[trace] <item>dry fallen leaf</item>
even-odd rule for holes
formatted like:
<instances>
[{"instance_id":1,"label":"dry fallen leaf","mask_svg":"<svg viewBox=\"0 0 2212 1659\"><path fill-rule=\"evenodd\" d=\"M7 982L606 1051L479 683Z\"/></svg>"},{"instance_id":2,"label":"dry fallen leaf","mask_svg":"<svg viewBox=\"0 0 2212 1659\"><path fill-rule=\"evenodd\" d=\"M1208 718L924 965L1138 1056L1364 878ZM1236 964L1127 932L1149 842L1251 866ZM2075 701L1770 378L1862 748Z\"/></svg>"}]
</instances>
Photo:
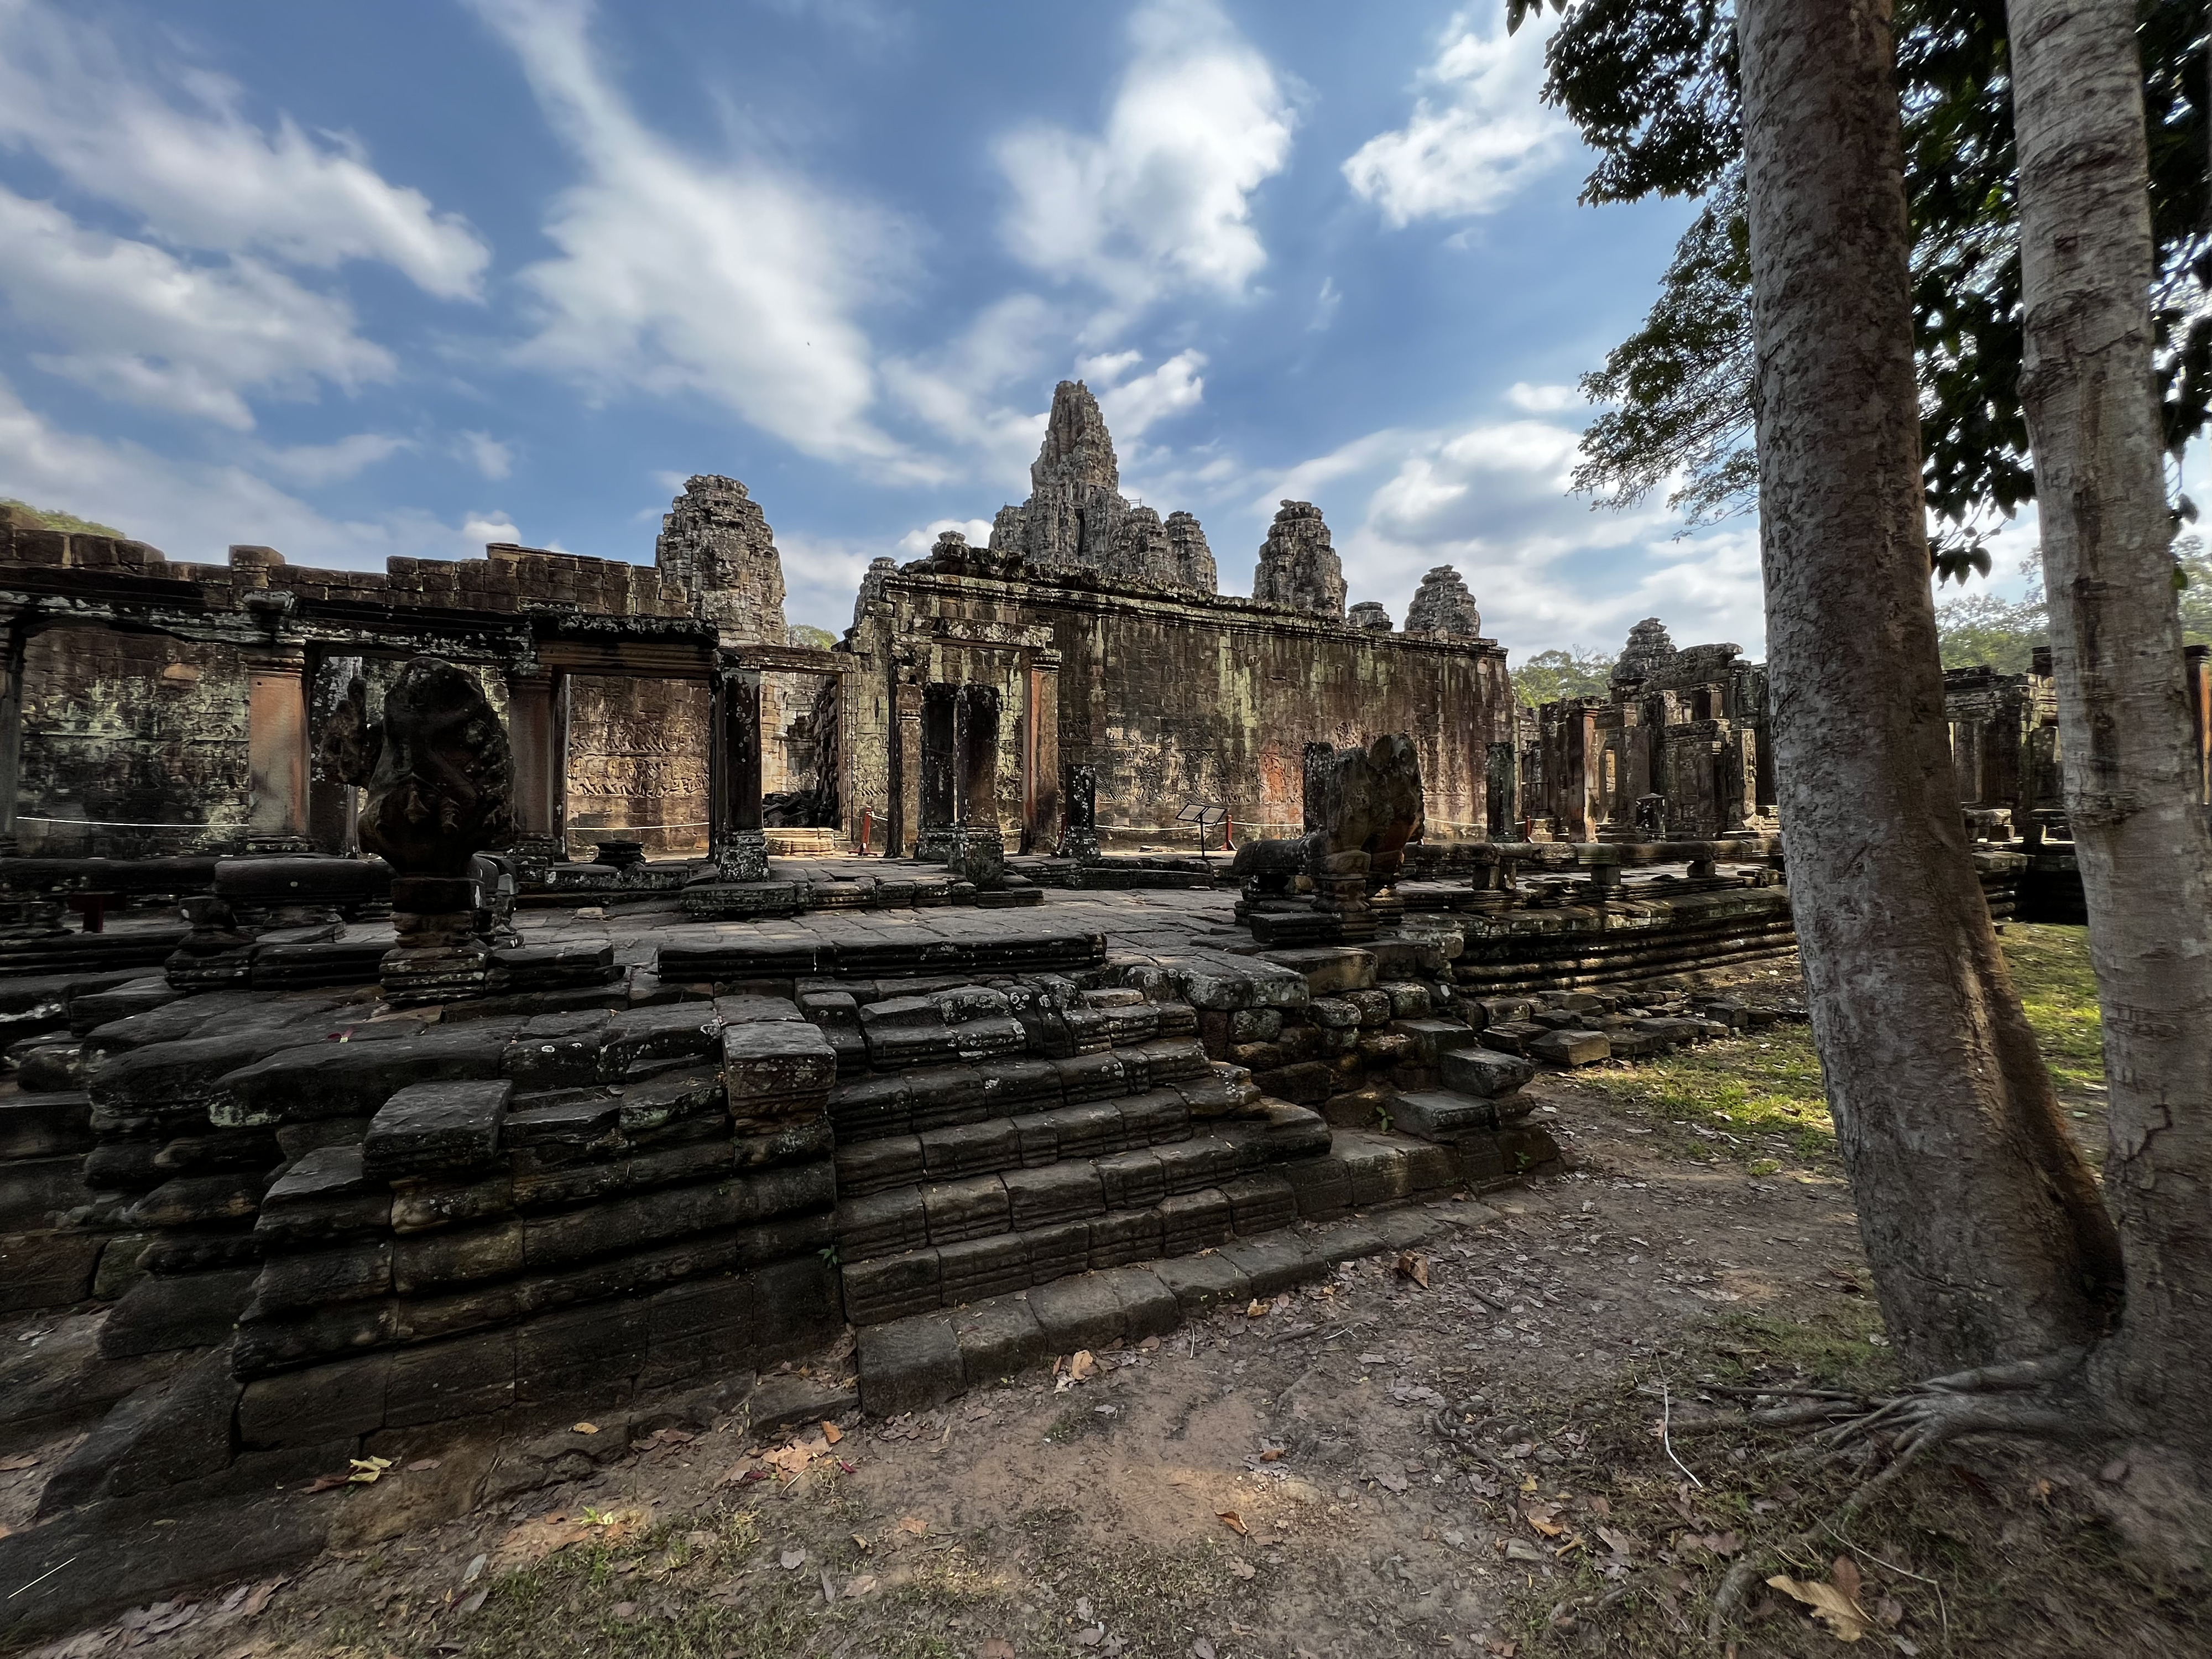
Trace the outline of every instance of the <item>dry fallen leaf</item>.
<instances>
[{"instance_id":1,"label":"dry fallen leaf","mask_svg":"<svg viewBox=\"0 0 2212 1659\"><path fill-rule=\"evenodd\" d=\"M411 1461L404 1466L405 1472L418 1473L432 1471L440 1467L441 1460L434 1457L426 1457Z\"/></svg>"},{"instance_id":2,"label":"dry fallen leaf","mask_svg":"<svg viewBox=\"0 0 2212 1659\"><path fill-rule=\"evenodd\" d=\"M1566 1528L1554 1519L1557 1512L1555 1506L1543 1504L1529 1504L1523 1506L1523 1516L1532 1528L1543 1536L1555 1538L1562 1535Z\"/></svg>"},{"instance_id":3,"label":"dry fallen leaf","mask_svg":"<svg viewBox=\"0 0 2212 1659\"><path fill-rule=\"evenodd\" d=\"M1218 1518L1240 1536L1250 1537L1249 1529L1237 1511L1218 1511Z\"/></svg>"},{"instance_id":4,"label":"dry fallen leaf","mask_svg":"<svg viewBox=\"0 0 2212 1659\"><path fill-rule=\"evenodd\" d=\"M1595 1533L1612 1552L1623 1556L1634 1556L1641 1547L1640 1543L1632 1534L1602 1525L1595 1528Z\"/></svg>"},{"instance_id":5,"label":"dry fallen leaf","mask_svg":"<svg viewBox=\"0 0 2212 1659\"><path fill-rule=\"evenodd\" d=\"M374 1484L392 1464L392 1459L372 1456L368 1458L350 1460L351 1472L347 1478L348 1484Z\"/></svg>"},{"instance_id":6,"label":"dry fallen leaf","mask_svg":"<svg viewBox=\"0 0 2212 1659\"><path fill-rule=\"evenodd\" d=\"M927 1522L924 1519L915 1516L906 1516L897 1522L898 1530L916 1537L924 1536L927 1530Z\"/></svg>"},{"instance_id":7,"label":"dry fallen leaf","mask_svg":"<svg viewBox=\"0 0 2212 1659\"><path fill-rule=\"evenodd\" d=\"M1067 1375L1075 1381L1080 1382L1087 1379L1097 1371L1097 1361L1090 1350L1081 1350L1075 1352L1069 1360Z\"/></svg>"},{"instance_id":8,"label":"dry fallen leaf","mask_svg":"<svg viewBox=\"0 0 2212 1659\"><path fill-rule=\"evenodd\" d=\"M1248 1318L1255 1319L1266 1316L1272 1310L1273 1302L1264 1298L1254 1298L1249 1304L1244 1313Z\"/></svg>"},{"instance_id":9,"label":"dry fallen leaf","mask_svg":"<svg viewBox=\"0 0 2212 1659\"><path fill-rule=\"evenodd\" d=\"M1260 1452L1260 1461L1266 1463L1270 1463L1280 1461L1285 1456L1285 1450L1281 1448L1268 1448Z\"/></svg>"},{"instance_id":10,"label":"dry fallen leaf","mask_svg":"<svg viewBox=\"0 0 2212 1659\"><path fill-rule=\"evenodd\" d=\"M1832 1565L1831 1581L1838 1590L1855 1604L1858 1601L1863 1586L1863 1577L1855 1561L1847 1556L1835 1558Z\"/></svg>"},{"instance_id":11,"label":"dry fallen leaf","mask_svg":"<svg viewBox=\"0 0 2212 1659\"><path fill-rule=\"evenodd\" d=\"M1016 1651L1011 1643L1002 1638L994 1638L985 1640L978 1649L978 1659L1016 1659Z\"/></svg>"},{"instance_id":12,"label":"dry fallen leaf","mask_svg":"<svg viewBox=\"0 0 2212 1659\"><path fill-rule=\"evenodd\" d=\"M595 1435L600 1431L597 1425L586 1421L580 1421L572 1425L572 1432L587 1435Z\"/></svg>"},{"instance_id":13,"label":"dry fallen leaf","mask_svg":"<svg viewBox=\"0 0 2212 1659\"><path fill-rule=\"evenodd\" d=\"M1400 1277L1412 1281L1425 1290L1430 1288L1430 1270L1427 1258L1417 1251L1407 1250L1400 1254L1394 1266L1394 1271Z\"/></svg>"},{"instance_id":14,"label":"dry fallen leaf","mask_svg":"<svg viewBox=\"0 0 2212 1659\"><path fill-rule=\"evenodd\" d=\"M843 1437L843 1432L833 1423L825 1419L821 1422L820 1426L823 1437L827 1443L833 1446L838 1443Z\"/></svg>"},{"instance_id":15,"label":"dry fallen leaf","mask_svg":"<svg viewBox=\"0 0 2212 1659\"><path fill-rule=\"evenodd\" d=\"M1869 1632L1869 1622L1854 1601L1830 1583L1797 1580L1786 1575L1774 1575L1765 1582L1811 1607L1815 1619L1828 1626L1838 1640L1855 1643Z\"/></svg>"}]
</instances>

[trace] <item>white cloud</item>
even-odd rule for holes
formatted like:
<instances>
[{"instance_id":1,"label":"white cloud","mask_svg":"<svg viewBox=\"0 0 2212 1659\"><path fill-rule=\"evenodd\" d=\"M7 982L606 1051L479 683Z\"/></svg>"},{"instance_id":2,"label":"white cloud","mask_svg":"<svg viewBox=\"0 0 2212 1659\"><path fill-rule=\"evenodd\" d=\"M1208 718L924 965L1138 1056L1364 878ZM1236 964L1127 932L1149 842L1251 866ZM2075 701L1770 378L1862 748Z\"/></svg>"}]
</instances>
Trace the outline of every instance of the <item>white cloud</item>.
<instances>
[{"instance_id":1,"label":"white cloud","mask_svg":"<svg viewBox=\"0 0 2212 1659\"><path fill-rule=\"evenodd\" d=\"M81 228L56 207L0 190L0 287L22 321L57 339L65 349L32 359L42 368L80 381L110 397L208 419L241 431L255 424L244 395L251 390L307 398L320 379L345 388L392 377L396 366L387 351L354 333L354 314L343 300L310 290L258 260L240 255L219 266L192 264L157 246Z\"/></svg>"},{"instance_id":2,"label":"white cloud","mask_svg":"<svg viewBox=\"0 0 2212 1659\"><path fill-rule=\"evenodd\" d=\"M476 469L485 479L495 481L505 479L510 475L514 456L512 447L481 431L468 430L457 434L452 453Z\"/></svg>"},{"instance_id":3,"label":"white cloud","mask_svg":"<svg viewBox=\"0 0 2212 1659\"><path fill-rule=\"evenodd\" d=\"M1134 307L1179 289L1240 296L1267 258L1251 219L1253 192L1287 163L1297 114L1268 60L1241 37L1210 0L1156 0L1137 10L1131 21L1132 59L1096 137L1045 125L1023 128L1000 139L995 155L1014 194L1004 226L1006 242L1018 258L1050 276L1094 282L1122 306Z\"/></svg>"},{"instance_id":4,"label":"white cloud","mask_svg":"<svg viewBox=\"0 0 2212 1659\"><path fill-rule=\"evenodd\" d=\"M1047 382L1047 364L1070 323L1062 311L1032 295L1019 292L988 305L961 334L935 350L885 360L881 369L886 390L950 445L966 452L981 476L1024 495L1027 469L1041 443L1047 412L1025 406Z\"/></svg>"},{"instance_id":5,"label":"white cloud","mask_svg":"<svg viewBox=\"0 0 2212 1659\"><path fill-rule=\"evenodd\" d=\"M481 556L482 545L495 543L526 545L519 529L506 513L495 511L490 513L473 513L466 517L460 533L470 543L478 544L475 550ZM562 550L556 548L550 548L545 550Z\"/></svg>"},{"instance_id":6,"label":"white cloud","mask_svg":"<svg viewBox=\"0 0 2212 1659\"><path fill-rule=\"evenodd\" d=\"M1164 362L1147 374L1127 380L1094 387L1109 431L1118 442L1133 443L1157 422L1198 405L1203 400L1204 381L1197 372L1207 362L1205 355L1194 349L1187 349ZM1116 375L1142 359L1141 354L1128 351L1114 359Z\"/></svg>"},{"instance_id":7,"label":"white cloud","mask_svg":"<svg viewBox=\"0 0 2212 1659\"><path fill-rule=\"evenodd\" d=\"M851 622L860 580L873 558L894 554L895 550L878 542L862 545L779 532L777 539L787 587L785 611L787 623L811 624L840 634Z\"/></svg>"},{"instance_id":8,"label":"white cloud","mask_svg":"<svg viewBox=\"0 0 2212 1659\"><path fill-rule=\"evenodd\" d=\"M364 433L353 434L327 445L272 448L263 452L263 462L269 469L294 482L309 487L349 479L394 454L416 447L411 441L384 434Z\"/></svg>"},{"instance_id":9,"label":"white cloud","mask_svg":"<svg viewBox=\"0 0 2212 1659\"><path fill-rule=\"evenodd\" d=\"M436 212L421 191L389 183L371 167L359 143L342 135L308 136L287 116L269 133L240 115L237 86L206 70L171 70L174 93L132 73L101 32L39 0L0 0L0 144L35 152L76 186L137 214L161 240L203 249L262 254L287 263L325 268L354 258L390 264L428 293L452 299L477 297L489 249L459 216Z\"/></svg>"},{"instance_id":10,"label":"white cloud","mask_svg":"<svg viewBox=\"0 0 2212 1659\"><path fill-rule=\"evenodd\" d=\"M1755 526L1741 522L1676 540L1677 520L1659 507L1625 514L1594 512L1566 487L1578 453L1579 434L1548 421L1519 420L1428 432L1392 428L1369 434L1280 473L1248 509L1255 519L1272 514L1278 497L1317 500L1329 515L1353 600L1376 599L1400 617L1425 571L1437 564L1455 564L1476 595L1486 632L1519 654L1568 644L1616 650L1633 622L1654 614L1666 620L1678 641L1734 639L1755 655L1763 648L1762 597Z\"/></svg>"},{"instance_id":11,"label":"white cloud","mask_svg":"<svg viewBox=\"0 0 2212 1659\"><path fill-rule=\"evenodd\" d=\"M902 232L892 219L746 155L716 163L690 156L648 129L600 72L600 57L586 37L592 11L585 0L475 0L476 9L515 52L550 124L580 161L582 177L554 202L544 233L562 252L521 273L542 306L537 333L520 351L522 360L598 387L625 385L653 394L690 393L720 404L806 454L834 460L873 460L897 471L914 465L868 416L877 391L870 344L852 313L877 293Z\"/></svg>"},{"instance_id":12,"label":"white cloud","mask_svg":"<svg viewBox=\"0 0 2212 1659\"><path fill-rule=\"evenodd\" d=\"M112 525L183 561L222 563L232 543L276 546L295 564L345 568L375 568L391 555L449 558L482 556L481 525L451 526L418 510L399 509L373 520L333 520L245 467L179 463L136 444L107 441L63 429L27 407L4 380L0 381L0 493Z\"/></svg>"},{"instance_id":13,"label":"white cloud","mask_svg":"<svg viewBox=\"0 0 2212 1659\"><path fill-rule=\"evenodd\" d=\"M1506 399L1515 407L1527 412L1537 414L1556 413L1577 407L1585 401L1579 387L1571 385L1540 385L1517 381L1507 390Z\"/></svg>"},{"instance_id":14,"label":"white cloud","mask_svg":"<svg viewBox=\"0 0 2212 1659\"><path fill-rule=\"evenodd\" d=\"M1510 36L1504 30L1502 0L1487 0L1455 15L1445 31L1436 57L1417 77L1423 88L1406 127L1372 137L1343 164L1344 174L1357 194L1376 204L1393 228L1428 217L1455 217L1492 212L1569 152L1571 130L1565 118L1540 102L1546 30L1532 21ZM1487 31L1478 30L1477 12L1488 22Z\"/></svg>"},{"instance_id":15,"label":"white cloud","mask_svg":"<svg viewBox=\"0 0 2212 1659\"><path fill-rule=\"evenodd\" d=\"M988 545L993 526L989 521L979 519L960 520L945 518L933 520L924 526L908 532L896 544L897 550L909 557L922 557L928 554L941 533L948 530L960 532L972 546Z\"/></svg>"}]
</instances>

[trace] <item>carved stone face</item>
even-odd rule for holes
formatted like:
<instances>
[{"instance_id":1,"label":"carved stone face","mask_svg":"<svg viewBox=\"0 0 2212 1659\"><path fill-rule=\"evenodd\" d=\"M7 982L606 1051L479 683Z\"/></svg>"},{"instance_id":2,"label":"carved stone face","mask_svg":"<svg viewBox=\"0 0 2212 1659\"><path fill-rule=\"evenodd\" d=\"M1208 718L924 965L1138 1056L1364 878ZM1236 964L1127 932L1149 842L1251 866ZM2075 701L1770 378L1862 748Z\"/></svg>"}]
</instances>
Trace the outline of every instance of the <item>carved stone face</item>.
<instances>
[{"instance_id":1,"label":"carved stone face","mask_svg":"<svg viewBox=\"0 0 2212 1659\"><path fill-rule=\"evenodd\" d=\"M390 690L384 703L381 744L358 828L362 846L384 857L399 875L465 876L476 852L507 844L514 836L514 770L507 736L472 673L443 660L420 657L409 663Z\"/></svg>"}]
</instances>

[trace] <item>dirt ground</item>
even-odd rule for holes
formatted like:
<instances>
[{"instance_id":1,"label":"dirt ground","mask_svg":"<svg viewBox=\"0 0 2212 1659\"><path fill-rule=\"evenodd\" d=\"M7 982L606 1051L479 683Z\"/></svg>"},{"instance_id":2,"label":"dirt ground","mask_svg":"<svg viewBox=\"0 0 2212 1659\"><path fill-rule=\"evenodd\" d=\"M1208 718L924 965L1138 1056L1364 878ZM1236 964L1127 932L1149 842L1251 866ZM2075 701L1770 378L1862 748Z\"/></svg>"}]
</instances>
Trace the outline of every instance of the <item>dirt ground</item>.
<instances>
[{"instance_id":1,"label":"dirt ground","mask_svg":"<svg viewBox=\"0 0 2212 1659\"><path fill-rule=\"evenodd\" d=\"M2039 1452L1962 1449L1832 1535L1819 1531L1856 1476L1788 1460L1796 1440L1677 1425L1782 1380L1863 1390L1893 1378L1802 1024L1781 1024L1693 1051L1694 1059L1542 1078L1540 1109L1571 1160L1559 1179L1429 1206L1441 1228L1417 1257L1351 1263L1329 1282L1182 1328L1166 1340L1040 1368L925 1414L879 1425L854 1417L763 1446L733 1423L696 1437L673 1432L583 1482L319 1561L295 1577L165 1603L40 1650L58 1659L121 1653L235 1659L309 1656L575 1655L902 1656L1501 1655L1705 1653L1705 1606L1729 1563L1809 1530L1823 1540L1759 1571L1844 1599L1826 1624L1785 1590L1758 1588L1731 1636L1738 1656L1854 1652L2179 1655L2212 1649L2212 1616L2131 1566L2097 1516L2097 1470ZM2053 1062L2084 1135L2099 1128L2091 1069ZM1787 1004L1800 990L1787 975L1760 968L1741 982L1746 1001ZM2073 975L2079 930L2037 929L2033 946Z\"/></svg>"}]
</instances>

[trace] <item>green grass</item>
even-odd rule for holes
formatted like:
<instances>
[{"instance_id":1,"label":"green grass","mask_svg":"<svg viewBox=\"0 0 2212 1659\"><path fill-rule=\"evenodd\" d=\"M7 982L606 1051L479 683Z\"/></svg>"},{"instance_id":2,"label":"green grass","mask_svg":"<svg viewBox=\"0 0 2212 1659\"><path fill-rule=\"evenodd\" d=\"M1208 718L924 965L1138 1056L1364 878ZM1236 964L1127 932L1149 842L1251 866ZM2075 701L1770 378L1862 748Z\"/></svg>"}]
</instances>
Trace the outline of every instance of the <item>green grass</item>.
<instances>
[{"instance_id":1,"label":"green grass","mask_svg":"<svg viewBox=\"0 0 2212 1659\"><path fill-rule=\"evenodd\" d=\"M1820 1064L1807 1024L1778 1024L1762 1031L1676 1051L1662 1058L1580 1073L1577 1081L1601 1092L1621 1112L1674 1127L1668 1149L1696 1160L1732 1158L1747 1164L1754 1175L1776 1174L1789 1163L1812 1164L1834 1156L1834 1127L1826 1108ZM2012 924L2000 941L2056 1085L2063 1095L2079 1097L2102 1083L2100 1020L2083 927Z\"/></svg>"}]
</instances>

